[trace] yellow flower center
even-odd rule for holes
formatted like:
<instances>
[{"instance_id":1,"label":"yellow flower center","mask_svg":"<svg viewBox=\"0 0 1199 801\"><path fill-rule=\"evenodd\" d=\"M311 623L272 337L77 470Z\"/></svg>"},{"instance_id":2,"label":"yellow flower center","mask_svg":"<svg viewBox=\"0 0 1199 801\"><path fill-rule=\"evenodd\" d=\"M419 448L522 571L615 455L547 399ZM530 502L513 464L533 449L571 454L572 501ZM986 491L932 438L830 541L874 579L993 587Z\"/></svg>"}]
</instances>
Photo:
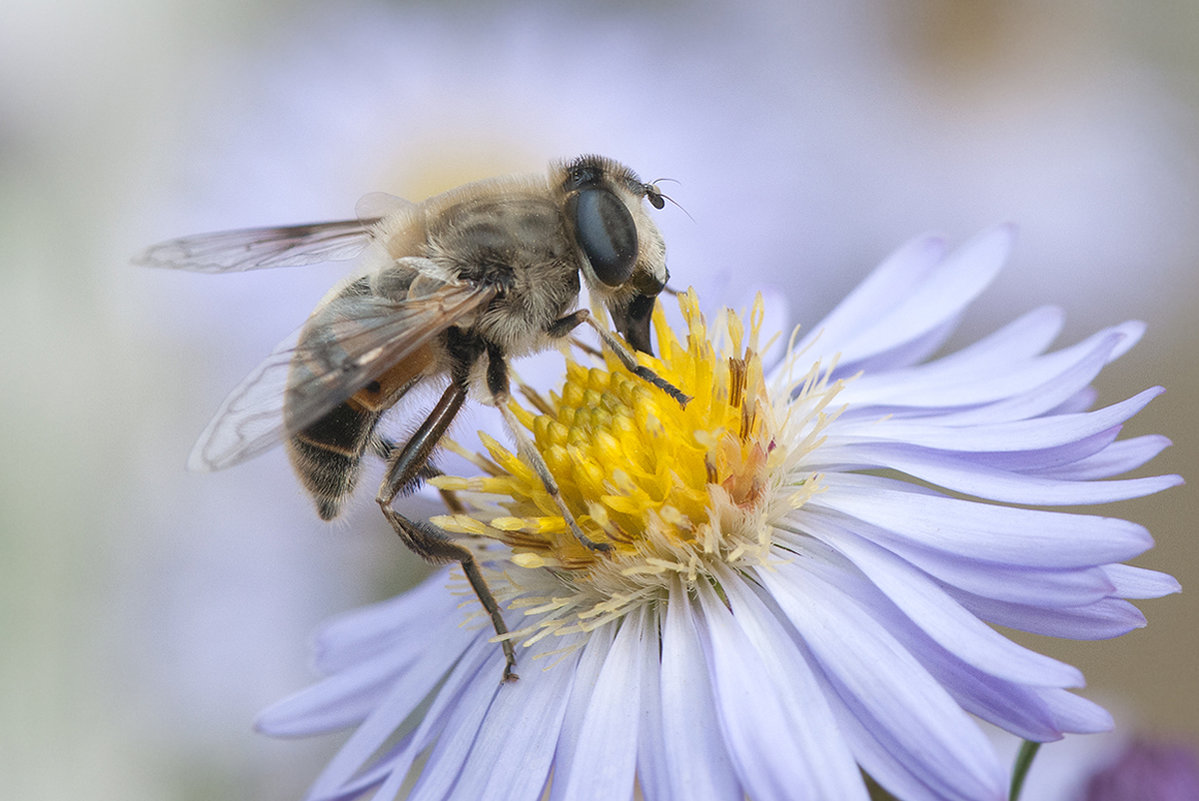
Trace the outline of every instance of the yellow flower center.
<instances>
[{"instance_id":1,"label":"yellow flower center","mask_svg":"<svg viewBox=\"0 0 1199 801\"><path fill-rule=\"evenodd\" d=\"M638 361L693 398L686 406L628 371L609 353L601 366L588 367L568 359L562 392L545 397L522 385L533 410L512 401L511 410L531 433L581 531L593 541L610 547L593 551L573 535L535 471L496 440L482 435L489 458L467 454L486 474L478 478L438 477L430 482L440 489L461 492L474 512L436 517L431 522L448 531L487 536L509 545L514 566L551 572L556 592L528 606L527 613L559 610L550 628L562 632L591 628L628 611L636 604L661 600L676 576L694 584L715 560L735 567L748 560L761 564L769 561L775 522L816 491L820 482L794 468L815 445L827 419L823 411L840 385L828 386L813 369L796 404L789 397L794 382L778 384L773 394L763 374L759 341L764 305L759 297L750 313L748 333L740 317L726 310L711 333L692 291L678 299L688 332L679 341L659 309L654 318L661 358L638 354ZM803 407L802 420L793 413Z\"/></svg>"}]
</instances>

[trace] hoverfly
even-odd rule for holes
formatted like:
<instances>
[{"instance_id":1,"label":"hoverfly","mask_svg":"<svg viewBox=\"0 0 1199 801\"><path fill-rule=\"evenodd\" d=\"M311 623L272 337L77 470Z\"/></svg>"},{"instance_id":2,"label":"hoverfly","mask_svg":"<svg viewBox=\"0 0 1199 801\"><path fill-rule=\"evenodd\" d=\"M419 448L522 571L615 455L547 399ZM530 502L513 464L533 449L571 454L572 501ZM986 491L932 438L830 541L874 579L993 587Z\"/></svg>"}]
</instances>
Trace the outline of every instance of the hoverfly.
<instances>
[{"instance_id":1,"label":"hoverfly","mask_svg":"<svg viewBox=\"0 0 1199 801\"><path fill-rule=\"evenodd\" d=\"M283 441L294 469L324 520L335 518L357 481L368 450L386 459L385 476L375 501L406 546L431 563L458 561L493 623L506 657L505 680L516 679L514 653L502 615L471 552L428 522L410 519L393 508L393 500L438 473L430 457L472 390L500 411L522 457L537 473L576 537L589 548L605 549L585 536L562 500L545 462L509 409L509 359L552 347L586 323L627 368L684 404L689 398L637 361L627 346L584 308L577 308L581 276L592 297L604 305L619 333L634 349L651 354L650 320L657 296L668 282L664 241L642 202L662 209L665 198L654 183L643 183L629 168L604 157L589 155L550 166L547 176L507 176L471 183L415 204L393 198L387 211L360 213L360 219L187 236L154 245L137 259L141 264L206 272L227 272L315 263L359 253L361 269L327 295L297 334L282 343L227 397L193 449L188 466L201 471L227 468ZM375 432L381 417L419 384L442 382L447 385L429 415L404 444L391 443Z\"/></svg>"}]
</instances>

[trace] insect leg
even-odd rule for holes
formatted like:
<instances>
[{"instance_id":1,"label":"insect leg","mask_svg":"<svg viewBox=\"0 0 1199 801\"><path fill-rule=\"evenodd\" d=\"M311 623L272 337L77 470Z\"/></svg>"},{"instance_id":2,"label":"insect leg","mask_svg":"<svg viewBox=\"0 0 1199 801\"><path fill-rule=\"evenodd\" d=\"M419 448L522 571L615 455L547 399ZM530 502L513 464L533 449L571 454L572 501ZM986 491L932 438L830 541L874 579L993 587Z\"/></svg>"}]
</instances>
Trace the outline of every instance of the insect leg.
<instances>
[{"instance_id":1,"label":"insect leg","mask_svg":"<svg viewBox=\"0 0 1199 801\"><path fill-rule=\"evenodd\" d=\"M510 396L508 374L505 360L498 348L488 345L487 385L495 406L500 412L515 441L518 454L524 462L533 468L546 491L555 503L574 536L585 546L591 550L608 551L611 545L594 541L584 534L561 496L559 488L537 448L508 406Z\"/></svg>"},{"instance_id":2,"label":"insect leg","mask_svg":"<svg viewBox=\"0 0 1199 801\"><path fill-rule=\"evenodd\" d=\"M548 330L549 335L556 337L565 336L580 324L587 323L598 333L604 343L617 357L625 368L640 378L658 388L677 401L683 408L690 401L690 397L647 367L638 364L634 355L626 346L605 327L597 322L587 309L580 309L556 321Z\"/></svg>"},{"instance_id":3,"label":"insect leg","mask_svg":"<svg viewBox=\"0 0 1199 801\"><path fill-rule=\"evenodd\" d=\"M411 520L393 509L391 503L398 494L411 491L434 470L428 463L431 452L443 436L465 400L466 392L463 384L453 381L424 422L402 448L393 448L388 460L387 472L376 499L385 517L407 547L427 561L436 564L458 561L476 595L490 617L497 635L504 637L508 632L501 610L479 569L477 562L470 550L452 541L439 529L428 522ZM514 647L509 639L503 639L500 644L505 656L504 681L516 680Z\"/></svg>"},{"instance_id":4,"label":"insect leg","mask_svg":"<svg viewBox=\"0 0 1199 801\"><path fill-rule=\"evenodd\" d=\"M389 438L375 435L371 444L372 451L386 462L396 453L401 446ZM458 497L456 492L438 488L439 493L447 508L454 514L461 514L467 510ZM443 471L434 466L430 461L418 472L418 479L422 482L438 476L444 475Z\"/></svg>"}]
</instances>

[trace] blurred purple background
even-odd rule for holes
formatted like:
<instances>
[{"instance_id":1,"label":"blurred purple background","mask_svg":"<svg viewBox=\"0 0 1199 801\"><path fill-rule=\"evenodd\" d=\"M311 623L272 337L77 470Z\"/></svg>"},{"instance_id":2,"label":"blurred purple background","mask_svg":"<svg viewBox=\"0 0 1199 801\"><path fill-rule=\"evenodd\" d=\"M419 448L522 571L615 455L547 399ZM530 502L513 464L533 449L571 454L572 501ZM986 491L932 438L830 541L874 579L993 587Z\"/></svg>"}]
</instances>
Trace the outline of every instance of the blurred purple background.
<instances>
[{"instance_id":1,"label":"blurred purple background","mask_svg":"<svg viewBox=\"0 0 1199 801\"><path fill-rule=\"evenodd\" d=\"M226 392L302 319L346 268L337 265L219 277L133 268L129 258L153 241L206 230L346 217L368 190L419 198L478 177L543 169L547 160L596 151L629 163L647 179L677 178L663 187L695 220L670 206L655 215L667 239L674 281L741 304L758 284L785 292L795 323L812 324L896 245L930 229L960 241L992 223L1014 219L1023 230L1013 263L962 324L960 344L1046 302L1067 309L1066 344L1124 318L1148 320L1147 338L1099 379L1103 405L1160 382L1170 391L1130 424L1127 434L1164 433L1177 443L1151 466L1199 480L1196 255L1199 251L1199 5L1023 0L741 4L619 3L600 8L492 2L191 3L180 0L46 3L15 0L0 27L0 292L4 330L0 486L0 776L6 797L29 799L296 799L337 742L275 743L250 732L256 710L306 682L306 635L322 618L398 590L422 573L363 496L339 526L318 523L279 451L217 475L189 475L182 467L192 443ZM1105 510L1149 525L1160 545L1138 563L1176 574L1185 594L1141 605L1151 625L1114 643L1027 642L1084 669L1092 698L1111 705L1122 727L1199 744L1196 672L1199 560L1192 486Z\"/></svg>"}]
</instances>

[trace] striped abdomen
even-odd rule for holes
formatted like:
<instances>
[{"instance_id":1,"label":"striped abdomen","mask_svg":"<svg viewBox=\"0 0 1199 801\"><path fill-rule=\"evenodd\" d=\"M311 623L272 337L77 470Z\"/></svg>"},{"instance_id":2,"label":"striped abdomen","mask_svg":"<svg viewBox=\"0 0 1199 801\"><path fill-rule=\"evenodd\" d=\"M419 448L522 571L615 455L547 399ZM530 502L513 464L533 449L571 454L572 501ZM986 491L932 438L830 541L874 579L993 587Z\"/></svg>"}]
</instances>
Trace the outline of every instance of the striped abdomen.
<instances>
[{"instance_id":1,"label":"striped abdomen","mask_svg":"<svg viewBox=\"0 0 1199 801\"><path fill-rule=\"evenodd\" d=\"M432 348L427 346L372 380L321 418L290 437L286 448L293 467L304 487L313 498L321 519L330 520L338 515L345 500L355 487L360 475L363 456L372 443L374 430L383 413L400 399L423 375L433 358ZM301 342L291 366L290 387L301 386L314 372L307 360L324 357L339 346L331 332L336 328L325 321L338 319L340 308L371 292L370 279L361 279L349 285L313 315L301 336Z\"/></svg>"}]
</instances>

